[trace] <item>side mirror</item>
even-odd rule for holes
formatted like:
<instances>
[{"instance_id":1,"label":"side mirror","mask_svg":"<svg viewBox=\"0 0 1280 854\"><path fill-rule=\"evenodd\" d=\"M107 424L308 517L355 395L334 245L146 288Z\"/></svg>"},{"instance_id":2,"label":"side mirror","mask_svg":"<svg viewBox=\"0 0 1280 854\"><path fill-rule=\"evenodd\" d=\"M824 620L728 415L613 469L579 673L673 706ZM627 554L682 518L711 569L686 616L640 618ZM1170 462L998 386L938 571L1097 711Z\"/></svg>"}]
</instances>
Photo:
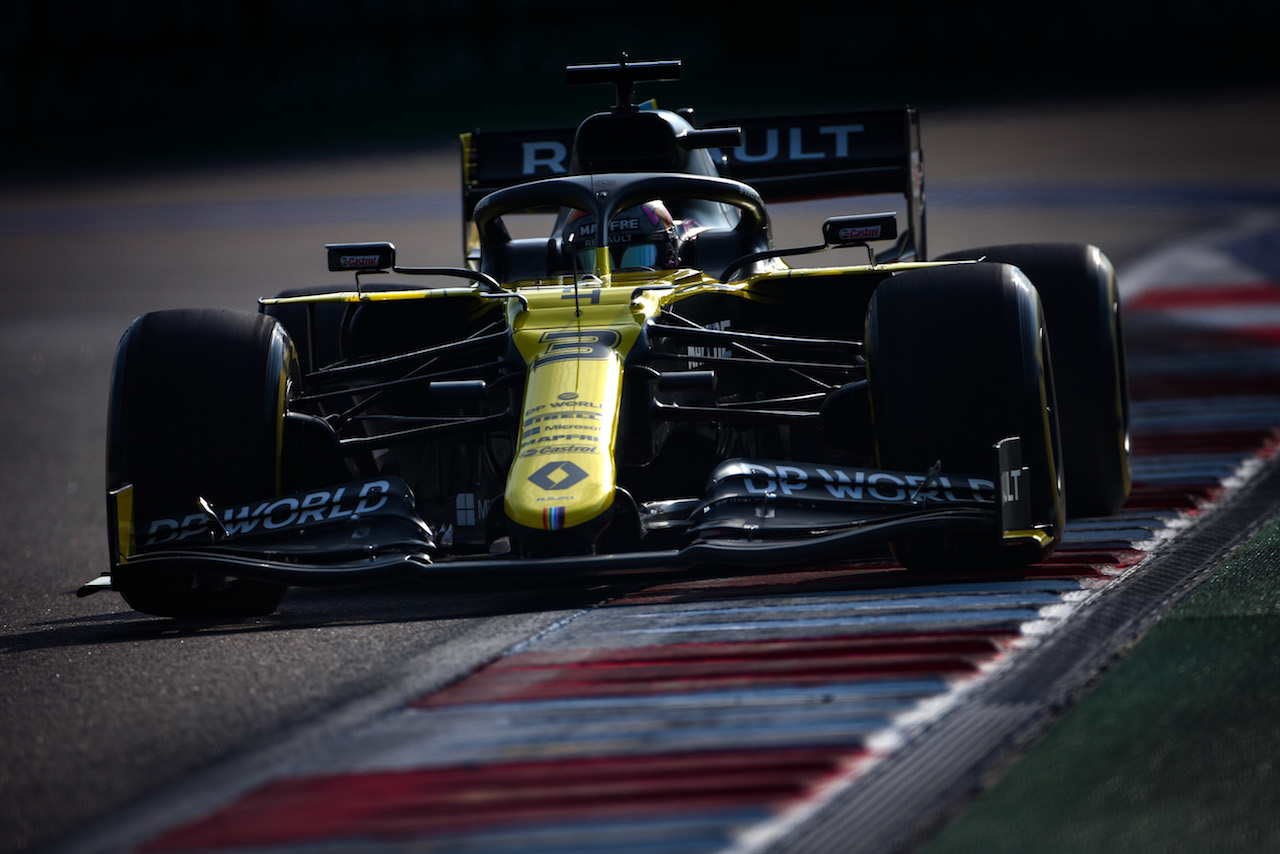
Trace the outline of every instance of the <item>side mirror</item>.
<instances>
[{"instance_id":1,"label":"side mirror","mask_svg":"<svg viewBox=\"0 0 1280 854\"><path fill-rule=\"evenodd\" d=\"M885 212L834 217L826 220L823 225L823 239L828 246L849 246L864 245L870 241L896 239L898 235L895 212Z\"/></svg>"},{"instance_id":2,"label":"side mirror","mask_svg":"<svg viewBox=\"0 0 1280 854\"><path fill-rule=\"evenodd\" d=\"M330 272L349 271L361 272L384 271L395 267L395 246L389 242L376 243L340 244L325 245L328 255L328 268Z\"/></svg>"}]
</instances>

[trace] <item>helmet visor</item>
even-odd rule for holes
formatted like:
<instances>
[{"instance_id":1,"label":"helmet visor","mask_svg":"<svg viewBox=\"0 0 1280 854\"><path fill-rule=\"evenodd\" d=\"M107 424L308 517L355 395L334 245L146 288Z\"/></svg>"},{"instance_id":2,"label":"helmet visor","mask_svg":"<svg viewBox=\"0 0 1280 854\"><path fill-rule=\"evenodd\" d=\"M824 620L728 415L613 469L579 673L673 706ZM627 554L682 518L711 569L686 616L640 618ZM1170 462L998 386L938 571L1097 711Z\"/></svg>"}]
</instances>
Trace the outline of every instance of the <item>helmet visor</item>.
<instances>
[{"instance_id":1,"label":"helmet visor","mask_svg":"<svg viewBox=\"0 0 1280 854\"><path fill-rule=\"evenodd\" d=\"M608 229L608 244L611 267L615 270L634 268L662 269L676 266L677 239L674 224L665 207L659 202L651 202L616 214ZM570 218L564 239L576 257L578 269L591 270L595 263L594 251L599 237L593 217L584 212Z\"/></svg>"}]
</instances>

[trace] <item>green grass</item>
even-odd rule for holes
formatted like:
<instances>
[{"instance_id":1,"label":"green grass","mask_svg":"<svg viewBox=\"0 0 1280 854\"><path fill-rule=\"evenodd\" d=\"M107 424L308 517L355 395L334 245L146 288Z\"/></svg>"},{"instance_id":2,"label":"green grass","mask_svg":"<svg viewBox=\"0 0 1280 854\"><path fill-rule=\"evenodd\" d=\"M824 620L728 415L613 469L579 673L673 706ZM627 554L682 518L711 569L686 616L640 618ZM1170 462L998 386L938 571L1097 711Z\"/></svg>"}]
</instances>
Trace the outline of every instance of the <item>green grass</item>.
<instances>
[{"instance_id":1,"label":"green grass","mask_svg":"<svg viewBox=\"0 0 1280 854\"><path fill-rule=\"evenodd\" d=\"M1280 521L1274 521L1174 609L971 810L922 850L926 854L957 852L1239 852L1280 850Z\"/></svg>"}]
</instances>

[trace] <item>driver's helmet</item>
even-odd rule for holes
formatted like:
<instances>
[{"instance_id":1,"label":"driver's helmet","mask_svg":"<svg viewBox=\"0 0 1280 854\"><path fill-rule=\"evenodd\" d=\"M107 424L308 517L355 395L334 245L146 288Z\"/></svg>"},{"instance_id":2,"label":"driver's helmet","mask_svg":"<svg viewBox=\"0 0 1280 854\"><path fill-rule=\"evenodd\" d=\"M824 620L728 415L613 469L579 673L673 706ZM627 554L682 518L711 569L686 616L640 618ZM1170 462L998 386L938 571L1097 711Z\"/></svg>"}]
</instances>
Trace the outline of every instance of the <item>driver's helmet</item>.
<instances>
[{"instance_id":1,"label":"driver's helmet","mask_svg":"<svg viewBox=\"0 0 1280 854\"><path fill-rule=\"evenodd\" d=\"M661 201L651 201L617 213L611 223L608 244L610 250L612 267L616 271L634 268L670 269L677 267L679 242L675 223L669 211ZM597 230L595 217L581 210L575 210L568 218L562 236L562 247L577 254L579 266L588 270L592 262L592 251L596 246Z\"/></svg>"}]
</instances>

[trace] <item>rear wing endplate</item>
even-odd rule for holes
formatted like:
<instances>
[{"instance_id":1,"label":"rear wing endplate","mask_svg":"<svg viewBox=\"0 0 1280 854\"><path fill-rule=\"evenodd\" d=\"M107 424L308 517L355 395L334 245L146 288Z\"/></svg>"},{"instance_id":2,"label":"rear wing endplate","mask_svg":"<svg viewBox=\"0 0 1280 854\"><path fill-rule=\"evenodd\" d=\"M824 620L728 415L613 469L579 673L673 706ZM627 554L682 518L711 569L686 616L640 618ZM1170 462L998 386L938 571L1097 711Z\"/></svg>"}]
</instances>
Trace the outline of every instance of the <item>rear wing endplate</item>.
<instances>
[{"instance_id":1,"label":"rear wing endplate","mask_svg":"<svg viewBox=\"0 0 1280 854\"><path fill-rule=\"evenodd\" d=\"M906 202L907 227L891 253L894 260L926 259L924 178L918 114L913 108L830 114L718 121L705 127L740 127L743 133L740 145L711 152L724 166L725 175L753 186L768 203L863 195L901 194ZM488 193L519 183L568 173L576 129L554 129L536 131L478 131L462 135L464 250L470 258L479 251L473 222L474 205Z\"/></svg>"}]
</instances>

